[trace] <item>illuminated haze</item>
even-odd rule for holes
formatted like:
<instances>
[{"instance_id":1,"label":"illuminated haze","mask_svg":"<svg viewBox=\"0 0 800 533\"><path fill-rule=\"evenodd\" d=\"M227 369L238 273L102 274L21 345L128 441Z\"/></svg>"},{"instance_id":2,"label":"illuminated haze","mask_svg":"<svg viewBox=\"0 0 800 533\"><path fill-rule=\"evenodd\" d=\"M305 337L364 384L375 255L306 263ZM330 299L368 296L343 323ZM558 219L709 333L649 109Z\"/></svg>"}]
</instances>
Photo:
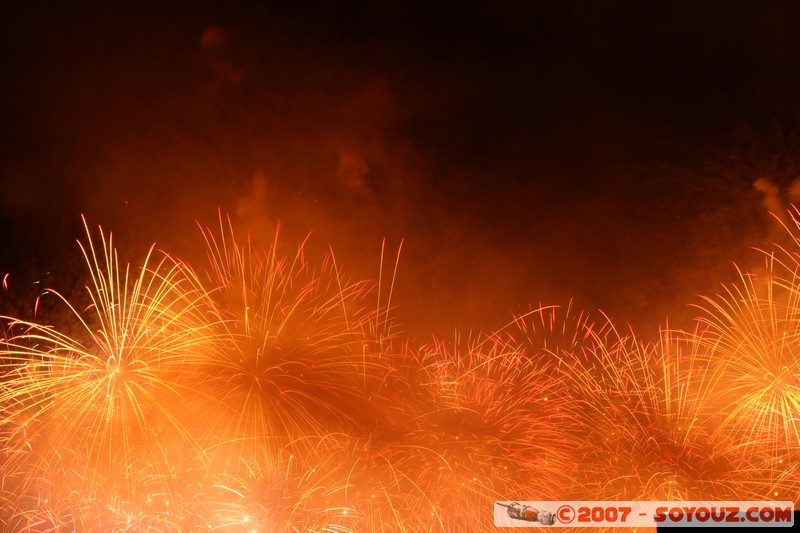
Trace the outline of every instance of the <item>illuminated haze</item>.
<instances>
[{"instance_id":1,"label":"illuminated haze","mask_svg":"<svg viewBox=\"0 0 800 533\"><path fill-rule=\"evenodd\" d=\"M323 250L330 242L346 272L355 278L377 276L383 237L389 263L405 238L395 291L401 322L412 331L491 328L537 303L575 303L649 329L669 315L677 320L692 316L686 304L732 275L731 261L750 264L750 248L780 237L767 211L783 209L798 197L798 109L800 48L792 33L800 21L797 5L737 3L552 2L525 8L466 7L455 2L427 8L402 6L358 9L324 1L308 12L285 2L268 7L204 3L116 9L104 4L1 7L3 64L1 161L2 273L11 272L12 306L28 309L32 301L24 288L49 271L57 284L78 284L69 267L79 259L73 240L81 235L80 214L113 231L129 250L155 242L174 253L191 257L202 243L194 222L213 223L219 207L257 240L270 241L279 220L284 241L291 244L312 231L312 245Z\"/></svg>"}]
</instances>

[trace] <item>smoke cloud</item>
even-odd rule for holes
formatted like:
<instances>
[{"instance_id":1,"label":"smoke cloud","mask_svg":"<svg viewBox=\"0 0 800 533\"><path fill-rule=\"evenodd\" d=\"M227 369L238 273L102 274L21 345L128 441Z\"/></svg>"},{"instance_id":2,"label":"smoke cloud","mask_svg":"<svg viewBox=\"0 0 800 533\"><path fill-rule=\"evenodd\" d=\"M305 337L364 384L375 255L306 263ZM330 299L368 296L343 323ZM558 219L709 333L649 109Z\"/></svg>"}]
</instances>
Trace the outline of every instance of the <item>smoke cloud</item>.
<instances>
[{"instance_id":1,"label":"smoke cloud","mask_svg":"<svg viewBox=\"0 0 800 533\"><path fill-rule=\"evenodd\" d=\"M282 242L293 243L311 234L310 248L323 252L331 246L349 275L377 279L382 241L393 251L404 238L395 293L405 323L413 330L492 327L534 304L568 302L652 326L725 277L733 260L748 262L752 248L767 239L771 222L764 208L780 213L798 199L794 97L797 80L781 77L798 53L779 32L767 31L769 20L795 18L794 10L753 17L743 9L731 13L740 31L724 29L711 8L687 16L677 7L662 6L657 17L612 6L603 9L567 4L556 7L533 6L507 15L483 8L355 9L325 5L303 13L292 7L194 6L190 10L101 7L86 14L63 6L43 15L21 6L4 6L2 37L10 83L2 91L5 129L0 202L5 230L3 272L61 271L81 233L80 213L114 231L122 244L144 247L153 241L179 255L202 254L196 224L214 224L219 209L258 242L269 242L280 224ZM736 64L729 50L743 47L752 53Z\"/></svg>"}]
</instances>

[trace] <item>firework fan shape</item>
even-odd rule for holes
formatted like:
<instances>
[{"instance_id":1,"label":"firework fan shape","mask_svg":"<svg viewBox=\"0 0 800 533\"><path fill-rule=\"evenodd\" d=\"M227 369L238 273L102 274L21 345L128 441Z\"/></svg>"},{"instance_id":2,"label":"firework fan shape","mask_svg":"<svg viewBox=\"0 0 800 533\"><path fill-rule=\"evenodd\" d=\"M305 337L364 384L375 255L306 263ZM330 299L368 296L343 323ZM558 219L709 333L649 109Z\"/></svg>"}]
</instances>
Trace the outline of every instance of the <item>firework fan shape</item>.
<instances>
[{"instance_id":1,"label":"firework fan shape","mask_svg":"<svg viewBox=\"0 0 800 533\"><path fill-rule=\"evenodd\" d=\"M470 531L478 524L489 528L493 522L492 507L486 503L515 494L532 498L555 498L567 486L572 467L571 444L565 440L561 430L568 417L568 399L559 393L559 384L552 379L553 366L550 362L527 357L518 347L497 336L482 336L477 340L457 338L452 342L437 339L411 353L417 369L414 402L417 414L410 422L402 451L395 449L395 456L402 454L408 458L394 461L418 464L418 490L427 498L420 507L430 507L422 516L432 514L441 521L435 529Z\"/></svg>"},{"instance_id":2,"label":"firework fan shape","mask_svg":"<svg viewBox=\"0 0 800 533\"><path fill-rule=\"evenodd\" d=\"M571 301L565 306L551 305L539 307L521 315L515 316L513 321L497 331L494 335L502 335L531 358L543 359L560 364L564 354L573 354L585 347L592 347L603 334L603 328L609 327L610 323L604 319L598 324L587 312L576 309Z\"/></svg>"},{"instance_id":3,"label":"firework fan shape","mask_svg":"<svg viewBox=\"0 0 800 533\"><path fill-rule=\"evenodd\" d=\"M341 434L317 438L311 436L303 449L308 451L305 456L288 455L277 460L272 449L264 447L263 452L267 457L247 457L246 468L224 470L209 468L198 476L196 472L186 470L185 479L190 482L183 494L185 505L176 527L169 531L270 531L281 532L310 531L332 531L344 533L362 530L366 518L348 503L348 464L342 462L346 439Z\"/></svg>"},{"instance_id":4,"label":"firework fan shape","mask_svg":"<svg viewBox=\"0 0 800 533\"><path fill-rule=\"evenodd\" d=\"M716 444L698 416L695 379L701 367L694 355L692 336L666 329L661 331L659 341L651 344L640 341L633 333L623 334L610 322L595 335L595 343L573 354L564 354L559 377L575 404L574 424L568 431L580 443L579 473L575 483L580 489L579 499L654 500L675 500L698 499L712 495L720 498L729 489L720 476L731 468L716 450Z\"/></svg>"},{"instance_id":5,"label":"firework fan shape","mask_svg":"<svg viewBox=\"0 0 800 533\"><path fill-rule=\"evenodd\" d=\"M632 334L622 335L609 318L603 314L598 322L584 312L576 311L571 302L565 306L544 306L516 318L501 331L532 358L553 363L552 379L560 384L569 418L560 428L561 434L575 448L573 481L560 497L576 499L641 498L644 493L659 498L684 497L694 470L708 468L706 463L693 464L706 452L690 440L689 431L698 429L691 415L692 406L684 381L692 379L694 369L679 370L683 339L692 337L663 329L658 343L651 345L641 342Z\"/></svg>"},{"instance_id":6,"label":"firework fan shape","mask_svg":"<svg viewBox=\"0 0 800 533\"><path fill-rule=\"evenodd\" d=\"M712 382L708 399L709 407L721 412L720 430L737 432L743 447L757 449L769 444L774 453L783 453L800 445L797 422L800 414L800 383L797 379L797 363L800 344L800 292L787 290L771 277L763 278L755 274L742 274L739 284L726 286L724 294L706 300L700 320L708 327L701 336L709 351L709 359L714 363L715 371L709 378Z\"/></svg>"},{"instance_id":7,"label":"firework fan shape","mask_svg":"<svg viewBox=\"0 0 800 533\"><path fill-rule=\"evenodd\" d=\"M797 253L777 244L770 250L762 251L765 260L764 267L753 272L739 272L739 281L723 286L721 293L705 298L698 321L704 328L699 335L699 341L704 349L704 357L713 371L708 373L703 396L703 409L708 416L713 418L719 438L730 440L740 459L740 470L751 472L751 478L742 487L761 497L796 498L800 493L800 482L795 474L800 444L800 381L797 376L800 360L800 264ZM797 246L798 219L796 210L790 213L793 227L786 226L788 237Z\"/></svg>"},{"instance_id":8,"label":"firework fan shape","mask_svg":"<svg viewBox=\"0 0 800 533\"><path fill-rule=\"evenodd\" d=\"M238 243L230 220L221 219L219 232L203 229L208 251L207 302L217 324L216 350L205 353L197 363L198 372L206 377L197 387L214 400L205 423L205 441L220 470L231 473L250 469L252 461L260 461L259 469L279 471L287 456L320 452L306 448L310 437L322 437L332 432L366 431L376 423L372 402L380 393L391 367L382 347L390 344L385 310L365 304L371 288L365 283L346 283L331 252L317 265L307 259L303 242L292 254L282 255L277 234L269 247L259 249L249 241Z\"/></svg>"},{"instance_id":9,"label":"firework fan shape","mask_svg":"<svg viewBox=\"0 0 800 533\"><path fill-rule=\"evenodd\" d=\"M84 529L106 527L101 517L86 513L87 501L109 508L144 505L152 494L170 494L173 490L170 473L171 453L195 445L184 424L183 394L186 390L184 362L203 347L211 332L197 305L205 297L190 272L166 255L156 259L153 247L138 267L121 266L110 235L95 242L87 226L87 246L79 243L93 283L87 289L89 305L81 310L54 291L68 310L64 323L56 327L7 318L9 335L2 345L2 377L0 401L3 411L2 426L3 472L3 517L7 528L44 530L65 523ZM76 331L70 337L62 331Z\"/></svg>"},{"instance_id":10,"label":"firework fan shape","mask_svg":"<svg viewBox=\"0 0 800 533\"><path fill-rule=\"evenodd\" d=\"M765 268L746 274L703 303L695 331L684 332L663 327L651 343L618 328L607 316L597 321L570 306L541 306L493 332L424 343L401 337L393 326L390 305L392 289L382 291L383 261L377 286L346 281L331 252L314 262L303 243L286 253L277 237L265 248L237 238L231 221L221 216L218 230L201 228L209 260L200 270L152 248L136 266L121 265L110 234L93 239L90 231L81 247L90 278L85 305L58 296L66 311L53 326L4 317L7 326L0 347L0 441L2 457L0 516L4 530L159 531L477 531L491 528L494 500L619 500L792 499L800 496L797 374L800 321L798 214L794 211L789 245L764 252Z\"/></svg>"}]
</instances>

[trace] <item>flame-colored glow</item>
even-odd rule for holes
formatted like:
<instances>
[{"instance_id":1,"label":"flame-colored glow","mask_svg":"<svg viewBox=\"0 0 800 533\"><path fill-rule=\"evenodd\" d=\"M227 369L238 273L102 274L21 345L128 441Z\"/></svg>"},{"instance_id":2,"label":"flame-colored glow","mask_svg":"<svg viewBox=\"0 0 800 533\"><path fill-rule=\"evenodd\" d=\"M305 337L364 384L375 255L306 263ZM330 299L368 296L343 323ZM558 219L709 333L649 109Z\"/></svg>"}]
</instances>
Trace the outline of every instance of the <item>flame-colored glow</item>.
<instances>
[{"instance_id":1,"label":"flame-colored glow","mask_svg":"<svg viewBox=\"0 0 800 533\"><path fill-rule=\"evenodd\" d=\"M796 499L800 492L796 464L799 446L800 251L780 246L768 252L764 271L747 274L704 303L695 331L664 329L650 342L603 316L596 320L570 307L544 306L520 316L494 332L421 341L401 337L382 298L393 290L347 280L331 252L319 262L307 257L304 243L286 255L277 236L266 248L238 238L231 223L221 216L219 230L201 228L209 261L197 268L152 248L135 267L120 262L110 234L93 238L90 229L82 249L90 281L84 306L57 293L67 313L54 325L9 318L0 350L0 439L1 450L0 513L3 529L53 531L69 528L82 531L468 531L491 527L495 499Z\"/></svg>"}]
</instances>

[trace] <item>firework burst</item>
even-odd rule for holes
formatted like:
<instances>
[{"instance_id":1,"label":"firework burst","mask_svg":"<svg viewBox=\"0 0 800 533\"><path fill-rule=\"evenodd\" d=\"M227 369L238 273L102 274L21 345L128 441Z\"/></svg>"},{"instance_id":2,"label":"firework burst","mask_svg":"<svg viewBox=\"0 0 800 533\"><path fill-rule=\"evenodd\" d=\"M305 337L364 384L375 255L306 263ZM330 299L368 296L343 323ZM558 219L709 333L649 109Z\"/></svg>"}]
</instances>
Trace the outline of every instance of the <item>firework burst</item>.
<instances>
[{"instance_id":1,"label":"firework burst","mask_svg":"<svg viewBox=\"0 0 800 533\"><path fill-rule=\"evenodd\" d=\"M411 419L403 441L417 458L413 461L420 466L419 483L436 515L450 509L445 523L456 530L468 531L477 524L492 525L492 507L486 503L516 494L532 498L554 498L566 488L574 465L571 445L564 437L562 430L568 417L568 399L559 392L559 384L553 380L554 365L546 360L528 357L520 348L495 334L474 340L457 338L451 342L437 339L412 353L417 371L413 399L416 415Z\"/></svg>"},{"instance_id":2,"label":"firework burst","mask_svg":"<svg viewBox=\"0 0 800 533\"><path fill-rule=\"evenodd\" d=\"M573 354L585 347L591 347L603 334L604 329L611 325L606 319L598 323L586 312L575 308L572 301L565 306L552 305L539 307L521 315L515 316L514 320L498 331L495 335L503 335L508 338L508 342L514 344L531 358L544 359L560 363L562 354Z\"/></svg>"},{"instance_id":3,"label":"firework burst","mask_svg":"<svg viewBox=\"0 0 800 533\"><path fill-rule=\"evenodd\" d=\"M797 253L776 244L771 251L763 251L764 267L751 272L739 272L739 281L723 286L721 293L705 298L697 321L705 328L697 335L710 368L705 384L702 407L706 415L714 421L718 438L727 440L740 458L740 469L754 473L761 482L747 481L748 492L763 497L797 497L800 487L789 474L798 462L800 445L800 384L798 377L800 358L800 265ZM796 231L788 233L797 244ZM798 222L795 211L792 218L796 226Z\"/></svg>"},{"instance_id":4,"label":"firework burst","mask_svg":"<svg viewBox=\"0 0 800 533\"><path fill-rule=\"evenodd\" d=\"M623 334L610 322L592 334L594 342L571 355L565 353L560 368L560 380L575 403L573 424L568 430L580 444L579 473L576 478L580 499L619 499L682 500L696 498L723 490L724 486L719 479L721 457L715 453L715 444L697 417L694 379L698 364L690 344L691 336L665 329L656 343L645 343L631 333Z\"/></svg>"},{"instance_id":5,"label":"firework burst","mask_svg":"<svg viewBox=\"0 0 800 533\"><path fill-rule=\"evenodd\" d=\"M491 333L422 343L402 338L393 327L390 306L392 289L381 291L383 264L377 286L346 280L332 253L312 261L305 242L287 252L276 238L265 248L237 238L231 222L221 216L219 229L201 228L209 262L200 270L151 248L136 267L121 265L110 234L93 239L90 230L81 249L90 273L85 303L75 303L53 291L66 311L53 325L4 317L7 325L0 347L0 516L4 529L50 531L68 528L90 531L186 530L357 531L469 531L491 528L494 500L760 499L797 497L800 389L796 376L800 354L800 255L788 246L765 251L766 265L704 300L695 331L683 332L664 327L652 342L567 306L541 306Z\"/></svg>"},{"instance_id":6,"label":"firework burst","mask_svg":"<svg viewBox=\"0 0 800 533\"><path fill-rule=\"evenodd\" d=\"M211 332L197 305L205 297L191 273L165 254L157 261L152 247L137 270L120 264L111 236L95 241L87 227L87 246L79 243L93 283L87 287L88 305L81 310L54 291L66 306L68 317L64 328L7 319L9 335L2 346L2 375L0 401L3 411L4 498L14 504L4 507L6 523L19 527L31 518L14 518L18 511L26 517L39 516L35 520L81 524L87 514L73 502L99 501L112 508L120 501L146 501L151 493L170 493L174 488L170 482L171 452L195 445L181 418L183 394L187 389L184 361L205 348ZM76 331L69 337L62 330Z\"/></svg>"},{"instance_id":7,"label":"firework burst","mask_svg":"<svg viewBox=\"0 0 800 533\"><path fill-rule=\"evenodd\" d=\"M744 447L759 448L768 445L776 452L796 448L800 443L797 422L800 411L800 384L797 379L798 346L800 342L800 302L797 291L788 291L773 279L751 274L742 274L739 284L725 286L725 292L714 298L707 298L700 321L708 327L701 336L715 367L708 400L711 407L723 414L719 430L736 432Z\"/></svg>"},{"instance_id":8,"label":"firework burst","mask_svg":"<svg viewBox=\"0 0 800 533\"><path fill-rule=\"evenodd\" d=\"M392 370L382 352L389 341L379 323L379 314L385 317L385 311L366 305L370 289L366 283L347 283L330 253L318 265L307 259L303 242L292 254L282 255L277 234L269 248L257 248L249 240L240 244L228 219L227 227L220 216L220 231L203 230L208 250L208 304L218 323L217 350L205 354L198 364L198 371L207 378L199 385L216 399L211 408L215 415L206 421L207 441L218 457L224 457L224 471L235 471L253 460L269 461L262 449L272 450L276 459L284 448L301 446L309 442L309 437L320 437L332 432L365 430L373 423L370 400L378 394L386 376ZM312 451L297 449L295 453L303 455Z\"/></svg>"}]
</instances>

